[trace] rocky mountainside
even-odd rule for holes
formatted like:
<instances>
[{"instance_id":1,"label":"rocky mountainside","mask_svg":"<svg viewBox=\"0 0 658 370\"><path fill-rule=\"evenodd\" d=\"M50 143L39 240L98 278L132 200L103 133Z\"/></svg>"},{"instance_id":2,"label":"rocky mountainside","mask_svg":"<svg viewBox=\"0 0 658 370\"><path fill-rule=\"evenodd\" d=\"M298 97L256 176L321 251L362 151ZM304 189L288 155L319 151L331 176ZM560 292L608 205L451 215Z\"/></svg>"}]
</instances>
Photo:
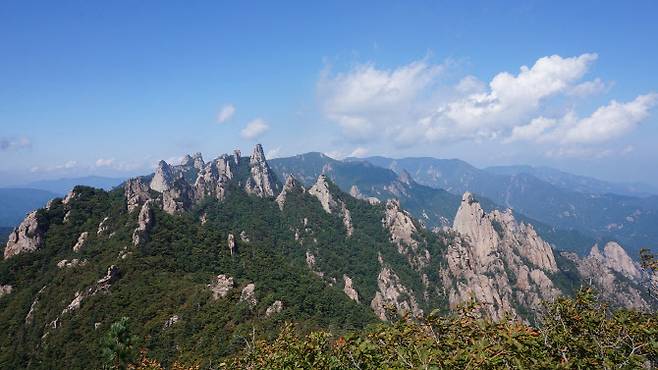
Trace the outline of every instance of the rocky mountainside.
<instances>
[{"instance_id":1,"label":"rocky mountainside","mask_svg":"<svg viewBox=\"0 0 658 370\"><path fill-rule=\"evenodd\" d=\"M478 169L461 160L449 160L430 158L412 158L394 159L382 157L360 159L378 166L391 169L398 173L408 172L419 183L431 187L444 189L456 195L469 191L489 199L494 202L552 227L576 231L597 240L618 240L624 244L634 256L638 255L639 249L647 245L652 245L658 243L658 209L654 199L628 196L629 191L624 191L617 185L555 171L530 167L500 167L487 170ZM588 247L582 245L577 251L581 254L587 254ZM607 193L606 189L613 191L621 191L622 195Z\"/></svg>"},{"instance_id":2,"label":"rocky mountainside","mask_svg":"<svg viewBox=\"0 0 658 370\"><path fill-rule=\"evenodd\" d=\"M151 356L166 364L189 355L209 366L244 347L253 336L271 339L285 321L294 322L299 331L326 328L342 332L401 315L421 316L435 309L446 312L474 298L480 302L482 313L498 319L506 315L531 322L541 313L541 301L572 293L583 284L594 285L613 305L646 309L655 306L641 286L648 277L617 243L607 243L601 252L596 245L584 259L572 253L557 251L540 237L531 224L518 220L512 210L485 210L470 192L462 195L448 226L431 229L411 215L402 202L387 196L376 184L367 187L365 178L352 192L343 192L327 171L304 181L291 172L281 181L266 159L259 144L249 157L242 157L239 151L205 162L200 154L186 157L179 166L161 161L153 174L128 180L123 186L110 191L77 186L64 199L58 198L28 215L9 236L0 265L0 362L6 368L99 368L98 342L111 323L125 315L138 324L138 335ZM409 185L411 180L397 175L392 180Z\"/></svg>"}]
</instances>

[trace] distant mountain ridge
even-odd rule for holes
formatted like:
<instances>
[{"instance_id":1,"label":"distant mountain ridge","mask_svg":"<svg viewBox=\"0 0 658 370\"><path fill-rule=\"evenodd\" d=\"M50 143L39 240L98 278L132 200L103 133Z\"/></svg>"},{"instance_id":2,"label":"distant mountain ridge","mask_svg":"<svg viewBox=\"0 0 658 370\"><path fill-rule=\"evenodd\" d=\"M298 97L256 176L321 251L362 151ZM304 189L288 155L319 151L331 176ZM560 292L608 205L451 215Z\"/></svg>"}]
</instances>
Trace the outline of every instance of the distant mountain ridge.
<instances>
[{"instance_id":1,"label":"distant mountain ridge","mask_svg":"<svg viewBox=\"0 0 658 370\"><path fill-rule=\"evenodd\" d=\"M583 177L572 175L566 176L560 180L558 171L543 172L542 178L552 176L551 183L524 171L523 168L481 170L461 160L448 160L425 157L396 159L381 157L369 157L361 159L347 159L351 161L366 161L378 166L391 169L396 172L407 171L418 183L437 188L441 188L457 195L467 191L473 192L503 206L512 208L520 213L551 226L577 230L596 239L614 239L622 242L632 255L637 256L640 248L658 243L658 213L656 196L643 198L607 193L586 192L576 191L561 187L574 182L583 183ZM592 184L602 190L606 187L593 179ZM500 172L512 172L511 176ZM559 183L563 185L557 186L552 183Z\"/></svg>"},{"instance_id":2,"label":"distant mountain ridge","mask_svg":"<svg viewBox=\"0 0 658 370\"><path fill-rule=\"evenodd\" d=\"M42 207L50 200L59 195L45 190L26 188L0 188L0 227L14 227L24 218L26 214L34 209Z\"/></svg>"}]
</instances>

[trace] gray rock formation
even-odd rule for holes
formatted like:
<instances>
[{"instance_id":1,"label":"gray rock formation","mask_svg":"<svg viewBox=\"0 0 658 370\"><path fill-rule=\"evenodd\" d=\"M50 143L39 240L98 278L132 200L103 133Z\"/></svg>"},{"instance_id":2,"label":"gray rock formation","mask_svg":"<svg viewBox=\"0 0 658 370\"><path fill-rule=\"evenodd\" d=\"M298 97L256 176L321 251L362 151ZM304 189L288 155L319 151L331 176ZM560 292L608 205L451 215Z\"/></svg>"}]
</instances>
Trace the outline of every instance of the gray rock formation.
<instances>
[{"instance_id":1,"label":"gray rock formation","mask_svg":"<svg viewBox=\"0 0 658 370\"><path fill-rule=\"evenodd\" d=\"M13 289L13 286L8 284L6 285L0 285L0 298L11 293Z\"/></svg>"},{"instance_id":2,"label":"gray rock formation","mask_svg":"<svg viewBox=\"0 0 658 370\"><path fill-rule=\"evenodd\" d=\"M175 314L173 315L167 319L163 325L163 329L166 329L172 326L177 323L180 319L181 318L177 315Z\"/></svg>"},{"instance_id":3,"label":"gray rock formation","mask_svg":"<svg viewBox=\"0 0 658 370\"><path fill-rule=\"evenodd\" d=\"M194 197L193 190L189 184L187 183L182 175L177 175L177 177L168 189L162 192L162 209L166 212L173 215L174 214L182 212L190 208L194 201Z\"/></svg>"},{"instance_id":4,"label":"gray rock formation","mask_svg":"<svg viewBox=\"0 0 658 370\"><path fill-rule=\"evenodd\" d=\"M411 314L417 317L423 315L423 311L418 305L413 291L402 284L400 277L388 267L384 266L381 270L377 278L378 290L376 291L375 296L371 302L371 306L377 317L383 320L387 320L387 308L394 308L398 315L402 315Z\"/></svg>"},{"instance_id":5,"label":"gray rock formation","mask_svg":"<svg viewBox=\"0 0 658 370\"><path fill-rule=\"evenodd\" d=\"M245 189L249 194L253 194L259 197L273 197L275 193L275 182L273 173L267 162L261 145L257 144L254 149L251 157L250 158L250 177L246 180Z\"/></svg>"},{"instance_id":6,"label":"gray rock formation","mask_svg":"<svg viewBox=\"0 0 658 370\"><path fill-rule=\"evenodd\" d=\"M46 289L47 285L44 285L37 293L24 320L26 326L32 323L34 316L34 314L38 305L41 296L44 290Z\"/></svg>"},{"instance_id":7,"label":"gray rock formation","mask_svg":"<svg viewBox=\"0 0 658 370\"><path fill-rule=\"evenodd\" d=\"M233 278L229 276L224 274L220 274L213 278L212 283L208 285L213 295L213 299L217 300L218 299L225 297L234 286Z\"/></svg>"},{"instance_id":8,"label":"gray rock formation","mask_svg":"<svg viewBox=\"0 0 658 370\"><path fill-rule=\"evenodd\" d=\"M275 314L280 313L283 309L283 302L279 300L277 300L271 304L266 310L266 317L269 317Z\"/></svg>"},{"instance_id":9,"label":"gray rock formation","mask_svg":"<svg viewBox=\"0 0 658 370\"><path fill-rule=\"evenodd\" d=\"M287 178L282 190L276 198L275 200L281 210L283 210L285 204L286 198L288 194L294 191L298 190L302 192L305 190L303 188L291 174Z\"/></svg>"},{"instance_id":10,"label":"gray rock formation","mask_svg":"<svg viewBox=\"0 0 658 370\"><path fill-rule=\"evenodd\" d=\"M87 260L80 260L76 258L69 260L65 259L61 260L57 263L57 267L61 269L67 268L71 268L79 266L84 266L87 264Z\"/></svg>"},{"instance_id":11,"label":"gray rock formation","mask_svg":"<svg viewBox=\"0 0 658 370\"><path fill-rule=\"evenodd\" d=\"M451 241L446 254L447 268L443 275L444 286L448 287L448 294L451 308L473 297L482 304L485 311L494 319L500 319L507 313L513 316L517 314L515 307L521 306L530 311L538 308L542 300L551 300L561 293L547 275L558 271L552 248L537 235L532 226L516 222L511 211L501 212L496 210L486 214L470 193L465 193L454 221L453 229L460 234Z\"/></svg>"},{"instance_id":12,"label":"gray rock formation","mask_svg":"<svg viewBox=\"0 0 658 370\"><path fill-rule=\"evenodd\" d=\"M174 178L173 171L170 165L165 162L166 161L161 160L159 162L154 175L150 183L150 187L151 189L161 193L168 190L173 186Z\"/></svg>"},{"instance_id":13,"label":"gray rock formation","mask_svg":"<svg viewBox=\"0 0 658 370\"><path fill-rule=\"evenodd\" d=\"M109 228L109 225L108 225L110 218L108 217L106 217L99 223L97 231L97 235L101 235L101 234L106 232Z\"/></svg>"},{"instance_id":14,"label":"gray rock formation","mask_svg":"<svg viewBox=\"0 0 658 370\"><path fill-rule=\"evenodd\" d=\"M350 212L345 203L341 200L334 197L331 193L327 178L323 173L318 178L316 182L312 187L308 189L308 194L309 194L317 198L326 212L330 214L336 214L341 218L346 229L347 236L351 236L353 232L353 226Z\"/></svg>"},{"instance_id":15,"label":"gray rock formation","mask_svg":"<svg viewBox=\"0 0 658 370\"><path fill-rule=\"evenodd\" d=\"M124 195L126 199L128 212L131 212L136 209L140 208L147 200L151 199L149 192L149 186L143 182L141 178L135 178L127 180L124 186Z\"/></svg>"},{"instance_id":16,"label":"gray rock formation","mask_svg":"<svg viewBox=\"0 0 658 370\"><path fill-rule=\"evenodd\" d=\"M41 225L37 216L37 211L31 211L25 218L17 228L15 228L9 236L4 252L4 259L5 259L18 254L28 252L34 252L42 246L45 231L43 225Z\"/></svg>"},{"instance_id":17,"label":"gray rock formation","mask_svg":"<svg viewBox=\"0 0 658 370\"><path fill-rule=\"evenodd\" d=\"M380 204L382 202L376 197L368 197L362 194L359 189L356 185L352 185L349 194L354 198L367 201L369 204L374 205Z\"/></svg>"},{"instance_id":18,"label":"gray rock formation","mask_svg":"<svg viewBox=\"0 0 658 370\"><path fill-rule=\"evenodd\" d=\"M407 211L402 210L399 201L395 199L387 200L384 216L382 220L382 225L389 233L391 242L396 245L399 253L405 255L410 263L415 269L419 269L429 264L430 260L430 255L426 248L420 247L420 243L414 237L418 230L414 223L412 218Z\"/></svg>"},{"instance_id":19,"label":"gray rock formation","mask_svg":"<svg viewBox=\"0 0 658 370\"><path fill-rule=\"evenodd\" d=\"M62 312L62 314L71 313L79 308L84 300L99 293L107 293L114 282L119 278L120 272L117 266L111 265L107 270L106 275L97 281L94 285L90 286L84 290L76 292L74 299Z\"/></svg>"},{"instance_id":20,"label":"gray rock formation","mask_svg":"<svg viewBox=\"0 0 658 370\"><path fill-rule=\"evenodd\" d=\"M247 302L248 305L253 308L257 303L257 300L255 296L255 284L251 283L250 283L244 287L241 293L240 301L243 302Z\"/></svg>"},{"instance_id":21,"label":"gray rock formation","mask_svg":"<svg viewBox=\"0 0 658 370\"><path fill-rule=\"evenodd\" d=\"M233 178L233 172L231 167L231 163L228 156L224 155L205 165L205 167L199 171L197 178L194 184L195 199L198 200L208 197L213 197L219 200L223 200L225 196L226 186L229 180Z\"/></svg>"},{"instance_id":22,"label":"gray rock formation","mask_svg":"<svg viewBox=\"0 0 658 370\"><path fill-rule=\"evenodd\" d=\"M76 244L73 247L73 251L76 252L80 252L85 245L87 241L89 234L89 233L85 231L86 232L82 232L77 240Z\"/></svg>"},{"instance_id":23,"label":"gray rock formation","mask_svg":"<svg viewBox=\"0 0 658 370\"><path fill-rule=\"evenodd\" d=\"M229 233L228 235L227 242L229 251L231 256L233 256L236 251L236 249L235 238L233 234Z\"/></svg>"},{"instance_id":24,"label":"gray rock formation","mask_svg":"<svg viewBox=\"0 0 658 370\"><path fill-rule=\"evenodd\" d=\"M244 230L240 232L240 239L242 242L249 243L250 241L249 237L248 236Z\"/></svg>"},{"instance_id":25,"label":"gray rock formation","mask_svg":"<svg viewBox=\"0 0 658 370\"><path fill-rule=\"evenodd\" d=\"M192 158L193 160L193 167L198 171L200 171L205 165L202 155L200 152L196 152Z\"/></svg>"},{"instance_id":26,"label":"gray rock formation","mask_svg":"<svg viewBox=\"0 0 658 370\"><path fill-rule=\"evenodd\" d=\"M630 308L641 309L647 309L651 306L642 295L642 273L636 263L632 261L623 248L615 242L610 242L605 245L603 253L599 250L598 245L594 245L587 257L581 258L574 253L566 252L560 254L572 261L585 282L595 287L601 298L610 302Z\"/></svg>"},{"instance_id":27,"label":"gray rock formation","mask_svg":"<svg viewBox=\"0 0 658 370\"><path fill-rule=\"evenodd\" d=\"M148 200L143 205L138 216L138 227L134 231L132 237L133 245L137 246L146 242L148 236L148 232L152 226L153 220L153 214L152 205L154 204L154 200Z\"/></svg>"},{"instance_id":28,"label":"gray rock formation","mask_svg":"<svg viewBox=\"0 0 658 370\"><path fill-rule=\"evenodd\" d=\"M344 274L343 276L344 284L344 288L343 290L346 295L351 299L358 303L359 299L358 292L354 289L352 280L349 276Z\"/></svg>"}]
</instances>

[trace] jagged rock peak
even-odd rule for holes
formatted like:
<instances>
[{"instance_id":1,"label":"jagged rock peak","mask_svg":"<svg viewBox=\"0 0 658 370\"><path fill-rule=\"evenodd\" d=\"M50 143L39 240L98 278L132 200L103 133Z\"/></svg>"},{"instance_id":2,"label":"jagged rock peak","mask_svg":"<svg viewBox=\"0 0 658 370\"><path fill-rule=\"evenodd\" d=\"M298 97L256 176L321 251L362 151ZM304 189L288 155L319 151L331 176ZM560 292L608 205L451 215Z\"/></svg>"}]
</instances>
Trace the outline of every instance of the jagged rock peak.
<instances>
[{"instance_id":1,"label":"jagged rock peak","mask_svg":"<svg viewBox=\"0 0 658 370\"><path fill-rule=\"evenodd\" d=\"M418 231L410 215L406 212L402 210L398 199L389 199L386 204L385 214L382 223L385 228L389 230L391 239L391 241L398 245L399 251L402 253L403 244L414 248L418 245L417 241L413 239L413 235Z\"/></svg>"},{"instance_id":2,"label":"jagged rock peak","mask_svg":"<svg viewBox=\"0 0 658 370\"><path fill-rule=\"evenodd\" d=\"M235 164L239 164L241 157L241 151L239 149L235 149L234 152L234 158Z\"/></svg>"},{"instance_id":3,"label":"jagged rock peak","mask_svg":"<svg viewBox=\"0 0 658 370\"><path fill-rule=\"evenodd\" d=\"M288 175L288 176L282 190L279 194L275 200L281 210L283 210L287 195L294 190L300 186L297 180L292 175ZM302 190L303 192L303 187Z\"/></svg>"},{"instance_id":4,"label":"jagged rock peak","mask_svg":"<svg viewBox=\"0 0 658 370\"><path fill-rule=\"evenodd\" d=\"M250 158L250 163L252 166L256 164L266 162L265 155L261 144L256 144L253 150L252 154Z\"/></svg>"},{"instance_id":5,"label":"jagged rock peak","mask_svg":"<svg viewBox=\"0 0 658 370\"><path fill-rule=\"evenodd\" d=\"M364 200L371 204L372 205L376 205L381 203L381 201L377 198L372 196L368 197L362 194L359 189L356 185L352 185L349 193L351 196L357 199Z\"/></svg>"},{"instance_id":6,"label":"jagged rock peak","mask_svg":"<svg viewBox=\"0 0 658 370\"><path fill-rule=\"evenodd\" d=\"M250 176L245 185L245 191L250 194L253 194L260 197L273 197L275 192L274 189L276 185L273 174L267 162L261 145L257 144L254 149L251 157L250 158Z\"/></svg>"},{"instance_id":7,"label":"jagged rock peak","mask_svg":"<svg viewBox=\"0 0 658 370\"><path fill-rule=\"evenodd\" d=\"M152 179L150 184L150 188L161 193L170 189L172 186L174 179L173 171L170 165L162 159L158 164L158 166Z\"/></svg>"},{"instance_id":8,"label":"jagged rock peak","mask_svg":"<svg viewBox=\"0 0 658 370\"><path fill-rule=\"evenodd\" d=\"M468 239L475 255L482 265L488 265L503 248L511 249L515 253L529 260L535 267L552 272L558 271L557 264L551 246L539 237L531 225L522 223L518 225L510 209L503 212L496 210L486 214L470 192L465 192L454 220L453 229Z\"/></svg>"},{"instance_id":9,"label":"jagged rock peak","mask_svg":"<svg viewBox=\"0 0 658 370\"><path fill-rule=\"evenodd\" d=\"M327 213L331 214L333 210L335 210L337 206L337 203L334 199L329 189L327 178L323 173L318 178L316 182L308 191L308 193L316 197L320 201L323 208Z\"/></svg>"},{"instance_id":10,"label":"jagged rock peak","mask_svg":"<svg viewBox=\"0 0 658 370\"><path fill-rule=\"evenodd\" d=\"M611 242L606 243L603 249L603 253L601 253L597 245L593 246L588 257L598 259L607 267L614 271L619 273L632 280L639 281L641 278L642 274L636 263L628 255L622 246L612 240Z\"/></svg>"},{"instance_id":11,"label":"jagged rock peak","mask_svg":"<svg viewBox=\"0 0 658 370\"><path fill-rule=\"evenodd\" d=\"M153 213L152 206L155 200L148 200L143 205L138 216L138 227L134 230L132 238L134 246L137 246L145 242L148 236L148 232L153 222Z\"/></svg>"},{"instance_id":12,"label":"jagged rock peak","mask_svg":"<svg viewBox=\"0 0 658 370\"><path fill-rule=\"evenodd\" d=\"M192 167L194 163L193 158L188 154L186 154L181 161L180 165L184 167Z\"/></svg>"},{"instance_id":13,"label":"jagged rock peak","mask_svg":"<svg viewBox=\"0 0 658 370\"><path fill-rule=\"evenodd\" d=\"M9 236L4 252L4 260L15 255L26 252L34 252L42 246L44 234L45 231L43 225L41 225L37 216L37 211L31 211L25 218L17 228L15 228Z\"/></svg>"},{"instance_id":14,"label":"jagged rock peak","mask_svg":"<svg viewBox=\"0 0 658 370\"><path fill-rule=\"evenodd\" d=\"M139 208L145 202L150 199L149 188L147 184L143 183L141 178L132 178L127 181L124 185L124 195L126 199L128 212L132 212L134 210Z\"/></svg>"},{"instance_id":15,"label":"jagged rock peak","mask_svg":"<svg viewBox=\"0 0 658 370\"><path fill-rule=\"evenodd\" d=\"M371 307L377 316L382 320L387 320L386 309L387 305L393 305L400 316L410 312L414 316L418 317L423 315L423 311L418 305L413 291L406 287L401 281L398 275L388 267L383 267L378 276L377 282L378 286L375 296L371 302Z\"/></svg>"},{"instance_id":16,"label":"jagged rock peak","mask_svg":"<svg viewBox=\"0 0 658 370\"><path fill-rule=\"evenodd\" d=\"M193 165L195 169L200 170L205 166L205 162L204 161L201 153L199 152L198 152L194 154L192 158L193 160Z\"/></svg>"}]
</instances>

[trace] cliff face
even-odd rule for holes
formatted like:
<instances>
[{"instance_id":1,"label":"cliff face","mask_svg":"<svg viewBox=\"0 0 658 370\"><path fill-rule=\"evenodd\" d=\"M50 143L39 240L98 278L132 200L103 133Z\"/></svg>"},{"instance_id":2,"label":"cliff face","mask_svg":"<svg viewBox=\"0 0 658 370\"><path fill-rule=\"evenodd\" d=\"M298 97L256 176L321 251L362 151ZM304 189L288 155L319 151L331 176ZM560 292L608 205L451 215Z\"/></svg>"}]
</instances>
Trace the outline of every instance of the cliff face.
<instances>
[{"instance_id":1,"label":"cliff face","mask_svg":"<svg viewBox=\"0 0 658 370\"><path fill-rule=\"evenodd\" d=\"M562 255L572 261L585 282L594 286L603 298L616 305L641 309L646 309L650 307L650 303L643 296L641 286L645 280L651 280L655 277L642 272L638 264L630 258L622 247L615 242L608 242L601 253L597 244L593 246L588 256L581 258L574 253L562 252Z\"/></svg>"},{"instance_id":2,"label":"cliff face","mask_svg":"<svg viewBox=\"0 0 658 370\"><path fill-rule=\"evenodd\" d=\"M33 211L27 215L18 227L14 229L10 235L4 250L4 258L6 259L15 255L26 252L32 252L40 248L43 242L43 238L45 230L43 226L40 222L37 215L37 211Z\"/></svg>"},{"instance_id":3,"label":"cliff face","mask_svg":"<svg viewBox=\"0 0 658 370\"><path fill-rule=\"evenodd\" d=\"M549 300L561 293L548 276L559 271L551 246L538 237L532 226L522 223L517 223L511 211L485 213L479 204L470 193L465 193L455 219L453 229L460 234L462 238L456 238L448 248L446 255L448 268L444 275L444 282L449 287L449 300L452 307L470 298L471 294L484 305L485 310L493 317L499 319L506 313L518 315L518 306L528 310L536 309L542 300Z\"/></svg>"}]
</instances>

